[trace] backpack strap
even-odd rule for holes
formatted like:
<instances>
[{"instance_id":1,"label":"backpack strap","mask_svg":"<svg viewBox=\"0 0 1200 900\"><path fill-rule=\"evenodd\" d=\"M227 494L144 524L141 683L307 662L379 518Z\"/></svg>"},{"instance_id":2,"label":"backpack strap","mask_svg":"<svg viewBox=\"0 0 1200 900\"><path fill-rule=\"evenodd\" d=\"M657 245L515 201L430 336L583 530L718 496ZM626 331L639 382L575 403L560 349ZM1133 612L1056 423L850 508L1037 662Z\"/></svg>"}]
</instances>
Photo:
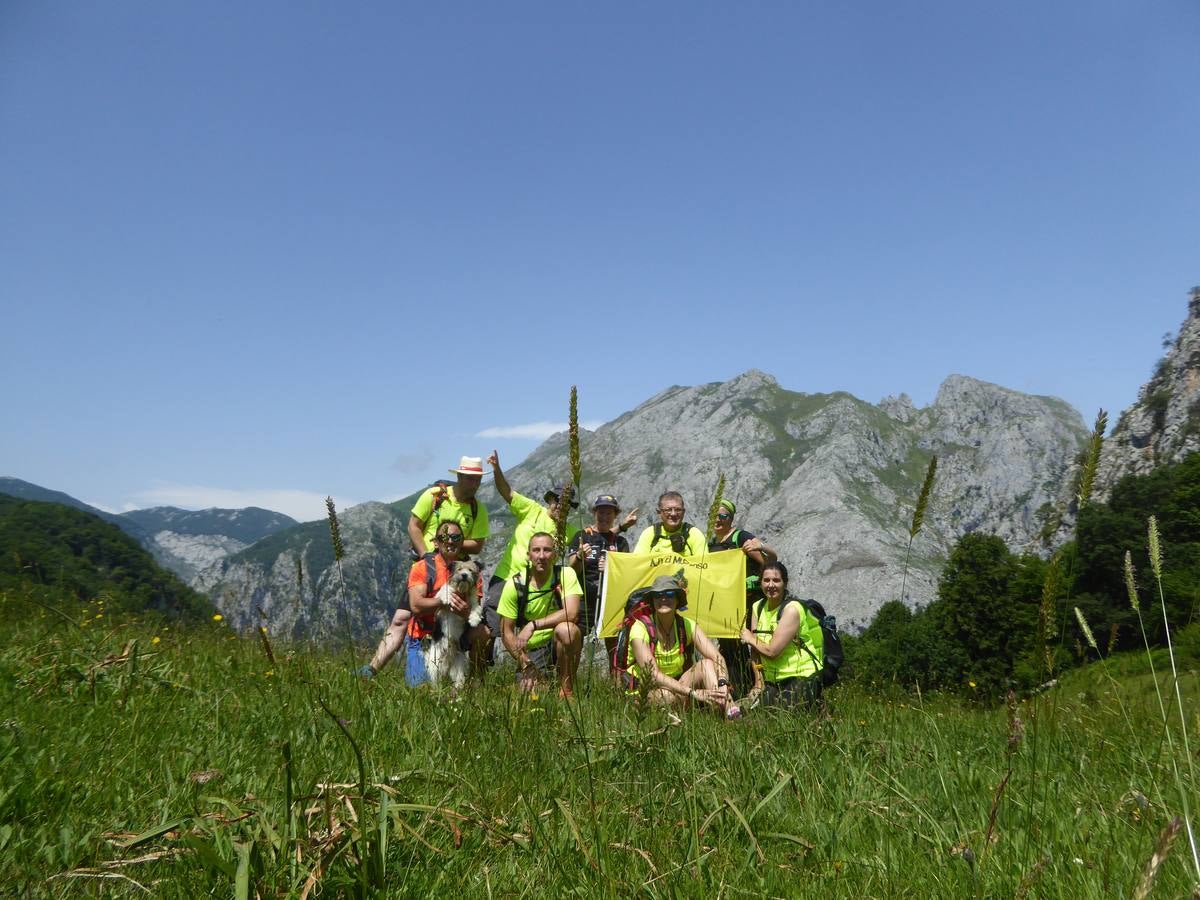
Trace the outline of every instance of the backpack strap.
<instances>
[{"instance_id":1,"label":"backpack strap","mask_svg":"<svg viewBox=\"0 0 1200 900\"><path fill-rule=\"evenodd\" d=\"M693 527L690 523L684 521L677 532L666 536L672 547L673 552L682 556L687 548L687 542ZM652 549L662 538L664 533L662 529L661 523L655 523L651 545Z\"/></svg>"},{"instance_id":2,"label":"backpack strap","mask_svg":"<svg viewBox=\"0 0 1200 900\"><path fill-rule=\"evenodd\" d=\"M436 553L432 552L428 552L421 557L425 564L426 581L426 598L431 597L434 592L434 586L436 579L437 570L436 561Z\"/></svg>"},{"instance_id":3,"label":"backpack strap","mask_svg":"<svg viewBox=\"0 0 1200 900\"><path fill-rule=\"evenodd\" d=\"M531 567L526 564L524 581L521 580L520 575L514 576L513 580L517 593L517 611L516 628L521 628L527 623L526 612L529 600L531 580ZM554 565L551 574L551 589L558 598L558 607L562 607L561 565Z\"/></svg>"}]
</instances>

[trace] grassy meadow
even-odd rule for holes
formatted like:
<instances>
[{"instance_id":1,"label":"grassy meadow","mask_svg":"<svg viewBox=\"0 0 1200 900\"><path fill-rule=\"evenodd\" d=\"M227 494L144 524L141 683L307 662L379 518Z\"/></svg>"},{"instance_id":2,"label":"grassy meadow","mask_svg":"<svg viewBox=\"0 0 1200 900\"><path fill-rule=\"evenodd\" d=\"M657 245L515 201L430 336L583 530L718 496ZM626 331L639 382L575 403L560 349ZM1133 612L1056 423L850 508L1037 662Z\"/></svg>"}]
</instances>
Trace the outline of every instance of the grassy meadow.
<instances>
[{"instance_id":1,"label":"grassy meadow","mask_svg":"<svg viewBox=\"0 0 1200 900\"><path fill-rule=\"evenodd\" d=\"M274 645L228 632L221 623L181 627L110 618L100 602L58 601L47 588L0 593L6 627L0 642L0 893L6 896L385 896L456 892L469 897L632 896L1082 897L1191 894L1194 878L1186 831L1166 827L1182 809L1144 652L1076 670L1038 697L988 709L952 698L870 694L851 683L833 688L825 715L757 711L729 724L703 714L638 713L597 674L583 677L577 701L520 698L504 671L459 698L406 689L395 666L368 682L351 674L367 650ZM1197 674L1180 673L1195 743ZM1152 885L1145 879L1157 848L1167 851ZM1195 791L1184 766L1181 776L1194 811Z\"/></svg>"}]
</instances>

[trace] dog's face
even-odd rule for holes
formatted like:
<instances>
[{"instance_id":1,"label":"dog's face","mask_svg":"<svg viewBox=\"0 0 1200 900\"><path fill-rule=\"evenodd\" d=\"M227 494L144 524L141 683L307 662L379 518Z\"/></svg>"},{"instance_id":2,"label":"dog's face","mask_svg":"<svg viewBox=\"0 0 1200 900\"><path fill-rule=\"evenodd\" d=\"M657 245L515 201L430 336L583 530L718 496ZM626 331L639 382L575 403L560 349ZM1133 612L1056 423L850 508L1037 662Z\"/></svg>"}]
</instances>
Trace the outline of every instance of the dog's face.
<instances>
[{"instance_id":1,"label":"dog's face","mask_svg":"<svg viewBox=\"0 0 1200 900\"><path fill-rule=\"evenodd\" d=\"M481 568L476 562L468 560L461 560L455 562L452 568L449 583L452 590L461 597L470 600L474 594L480 575Z\"/></svg>"}]
</instances>

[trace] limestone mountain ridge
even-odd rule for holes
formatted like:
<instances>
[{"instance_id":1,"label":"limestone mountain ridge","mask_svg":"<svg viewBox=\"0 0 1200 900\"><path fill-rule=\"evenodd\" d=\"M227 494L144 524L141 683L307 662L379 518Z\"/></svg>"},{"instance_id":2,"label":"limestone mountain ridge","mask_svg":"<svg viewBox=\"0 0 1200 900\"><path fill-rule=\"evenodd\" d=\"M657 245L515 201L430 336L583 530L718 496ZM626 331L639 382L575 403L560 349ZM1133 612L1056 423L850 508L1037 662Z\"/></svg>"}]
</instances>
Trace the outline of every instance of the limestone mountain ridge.
<instances>
[{"instance_id":1,"label":"limestone mountain ridge","mask_svg":"<svg viewBox=\"0 0 1200 900\"><path fill-rule=\"evenodd\" d=\"M791 568L793 592L820 599L842 622L864 624L882 603L898 598L911 514L931 455L938 454L940 466L922 531L914 543L905 601L915 606L933 600L942 563L956 538L971 530L999 533L1016 551L1040 549L1041 511L1064 503L1073 464L1088 434L1079 413L1062 400L1025 394L961 375L947 377L930 405L919 409L904 394L873 404L843 392L811 394L786 390L769 374L751 370L725 382L669 387L598 429L581 433L582 507L574 514L585 520L589 501L598 492L615 493L625 509L640 508L640 520L631 537L653 522L658 494L672 488L684 495L688 521L703 528L719 475L726 475L725 494L738 504L737 524L761 536ZM409 563L405 526L415 496L389 504L367 502L340 514L346 556L339 569L333 563L327 524L309 523L278 532L246 550L218 561L194 580L238 627L265 625L274 633L331 637L378 633L392 613L397 589ZM506 472L514 489L535 497L568 474L566 434L555 435ZM482 560L494 564L511 532L511 518L489 482L478 495L489 510L493 527Z\"/></svg>"}]
</instances>

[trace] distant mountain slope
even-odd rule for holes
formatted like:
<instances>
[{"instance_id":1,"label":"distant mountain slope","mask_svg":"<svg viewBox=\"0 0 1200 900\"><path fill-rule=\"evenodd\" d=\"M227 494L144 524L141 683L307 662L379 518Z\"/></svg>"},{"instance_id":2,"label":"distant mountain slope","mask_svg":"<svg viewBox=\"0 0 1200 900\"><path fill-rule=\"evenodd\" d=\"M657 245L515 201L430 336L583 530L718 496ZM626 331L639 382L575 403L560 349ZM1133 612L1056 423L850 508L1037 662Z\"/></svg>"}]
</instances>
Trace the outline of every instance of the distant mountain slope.
<instances>
[{"instance_id":1,"label":"distant mountain slope","mask_svg":"<svg viewBox=\"0 0 1200 900\"><path fill-rule=\"evenodd\" d=\"M110 611L121 609L133 612L152 610L171 615L205 616L213 612L208 600L156 564L150 554L129 534L89 513L64 504L20 499L0 494L0 585L42 584L68 591L83 601L103 596Z\"/></svg>"},{"instance_id":2,"label":"distant mountain slope","mask_svg":"<svg viewBox=\"0 0 1200 900\"><path fill-rule=\"evenodd\" d=\"M616 493L626 510L641 507L640 527L653 523L658 494L671 487L684 493L689 521L703 528L718 476L726 474L726 492L739 506L738 524L762 535L790 566L795 591L822 599L843 621L865 622L879 605L898 596L910 515L931 454L940 455L939 473L923 530L915 545L907 601L917 605L933 598L942 562L956 537L972 529L996 532L1017 549L1034 549L1042 523L1038 511L1065 504L1067 477L1087 434L1080 414L1060 399L1030 396L963 376L948 377L931 406L917 410L904 395L873 405L845 393L807 394L785 390L769 375L752 370L728 382L667 389L581 439L584 501L599 491ZM381 628L391 614L397 584L408 563L405 527L414 496L393 504L363 504L342 514L348 601L342 605L326 527L313 523L284 531L204 572L200 582L232 621L256 625L261 607L272 629L293 634L333 635L337 626L368 634ZM523 462L505 470L515 489L534 497L568 473L566 435L551 437ZM511 532L511 520L490 483L479 492L489 510L493 529L482 560L495 562Z\"/></svg>"},{"instance_id":3,"label":"distant mountain slope","mask_svg":"<svg viewBox=\"0 0 1200 900\"><path fill-rule=\"evenodd\" d=\"M67 494L12 477L0 477L0 495L6 495L22 499L59 504L87 512L115 525L141 541L148 539L147 531L131 520L124 519L119 515L107 512L85 503Z\"/></svg>"},{"instance_id":4,"label":"distant mountain slope","mask_svg":"<svg viewBox=\"0 0 1200 900\"><path fill-rule=\"evenodd\" d=\"M261 508L227 509L212 508L200 511L185 510L173 507L157 507L123 513L120 518L131 523L146 535L144 542L160 563L191 582L200 571L264 538L298 524L294 519L283 514Z\"/></svg>"},{"instance_id":5,"label":"distant mountain slope","mask_svg":"<svg viewBox=\"0 0 1200 900\"><path fill-rule=\"evenodd\" d=\"M135 510L120 514L119 518L133 522L147 533L170 531L180 535L206 535L219 534L239 541L246 545L254 543L269 535L298 524L296 520L284 514L256 507L237 509L212 508L196 511L167 506Z\"/></svg>"},{"instance_id":6,"label":"distant mountain slope","mask_svg":"<svg viewBox=\"0 0 1200 900\"><path fill-rule=\"evenodd\" d=\"M295 520L283 514L255 507L193 511L170 507L158 507L113 514L94 508L69 495L14 478L0 478L0 493L25 499L56 503L88 512L117 526L136 539L153 554L159 563L190 582L200 571L226 556L244 549L262 538L297 524Z\"/></svg>"}]
</instances>

